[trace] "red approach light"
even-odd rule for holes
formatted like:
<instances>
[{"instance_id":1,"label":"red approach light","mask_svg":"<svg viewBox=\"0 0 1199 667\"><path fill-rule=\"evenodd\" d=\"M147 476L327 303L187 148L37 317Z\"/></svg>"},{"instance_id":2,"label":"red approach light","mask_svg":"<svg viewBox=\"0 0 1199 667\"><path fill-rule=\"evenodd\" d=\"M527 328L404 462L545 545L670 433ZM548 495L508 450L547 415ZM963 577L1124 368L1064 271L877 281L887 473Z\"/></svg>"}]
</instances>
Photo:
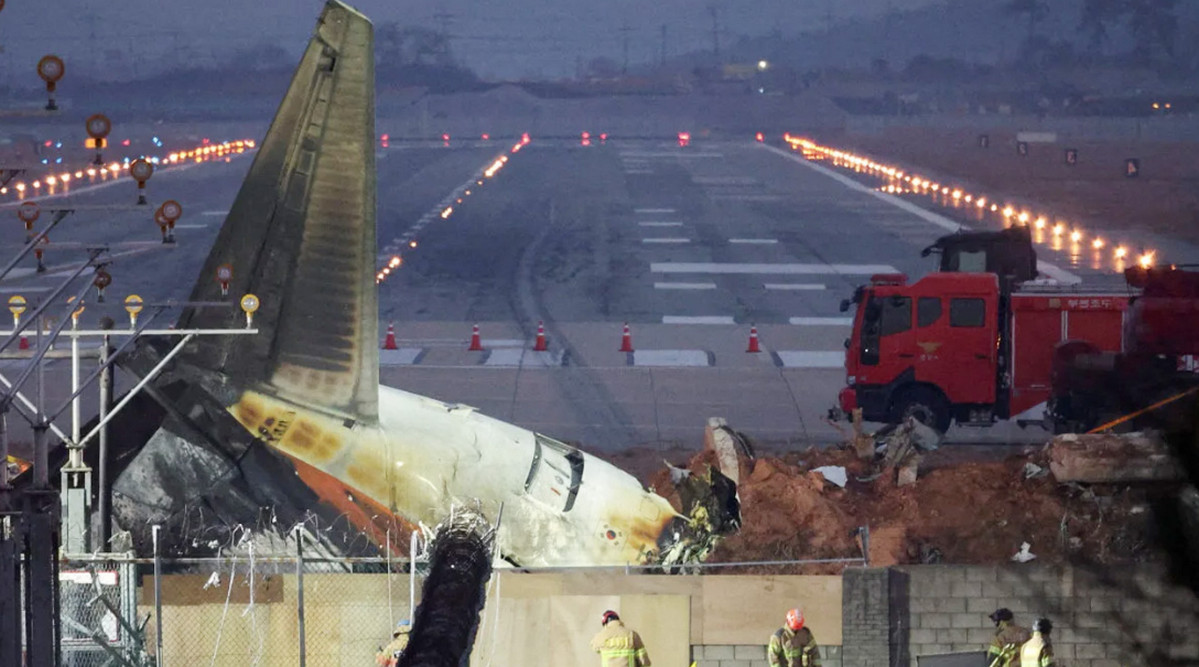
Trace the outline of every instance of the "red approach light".
<instances>
[{"instance_id":1,"label":"red approach light","mask_svg":"<svg viewBox=\"0 0 1199 667\"><path fill-rule=\"evenodd\" d=\"M202 140L202 144L204 145L208 145L210 143L210 139L208 138L203 138Z\"/></svg>"},{"instance_id":2,"label":"red approach light","mask_svg":"<svg viewBox=\"0 0 1199 667\"><path fill-rule=\"evenodd\" d=\"M50 140L46 140L44 143L44 146L47 147L51 147L53 144L54 143Z\"/></svg>"},{"instance_id":3,"label":"red approach light","mask_svg":"<svg viewBox=\"0 0 1199 667\"><path fill-rule=\"evenodd\" d=\"M131 141L130 139L126 139L122 141L122 146L123 146L127 147L131 145Z\"/></svg>"},{"instance_id":4,"label":"red approach light","mask_svg":"<svg viewBox=\"0 0 1199 667\"><path fill-rule=\"evenodd\" d=\"M450 135L448 134L442 133L441 137L443 141L449 141L450 139Z\"/></svg>"},{"instance_id":5,"label":"red approach light","mask_svg":"<svg viewBox=\"0 0 1199 667\"><path fill-rule=\"evenodd\" d=\"M679 132L678 135L678 142L680 146L687 146L691 139L690 133L686 132Z\"/></svg>"},{"instance_id":6,"label":"red approach light","mask_svg":"<svg viewBox=\"0 0 1199 667\"><path fill-rule=\"evenodd\" d=\"M389 134L385 134L387 133L381 135L381 141L384 142L388 142L389 140Z\"/></svg>"},{"instance_id":7,"label":"red approach light","mask_svg":"<svg viewBox=\"0 0 1199 667\"><path fill-rule=\"evenodd\" d=\"M521 141L522 144L528 144L530 141L530 136L527 132L522 134Z\"/></svg>"},{"instance_id":8,"label":"red approach light","mask_svg":"<svg viewBox=\"0 0 1199 667\"><path fill-rule=\"evenodd\" d=\"M605 143L608 136L607 133L601 133L600 136L601 143Z\"/></svg>"},{"instance_id":9,"label":"red approach light","mask_svg":"<svg viewBox=\"0 0 1199 667\"><path fill-rule=\"evenodd\" d=\"M481 139L485 141L490 140L490 136L488 133L484 133L481 135Z\"/></svg>"},{"instance_id":10,"label":"red approach light","mask_svg":"<svg viewBox=\"0 0 1199 667\"><path fill-rule=\"evenodd\" d=\"M761 142L765 141L764 140L764 136L762 132L758 132L755 136L756 141Z\"/></svg>"}]
</instances>

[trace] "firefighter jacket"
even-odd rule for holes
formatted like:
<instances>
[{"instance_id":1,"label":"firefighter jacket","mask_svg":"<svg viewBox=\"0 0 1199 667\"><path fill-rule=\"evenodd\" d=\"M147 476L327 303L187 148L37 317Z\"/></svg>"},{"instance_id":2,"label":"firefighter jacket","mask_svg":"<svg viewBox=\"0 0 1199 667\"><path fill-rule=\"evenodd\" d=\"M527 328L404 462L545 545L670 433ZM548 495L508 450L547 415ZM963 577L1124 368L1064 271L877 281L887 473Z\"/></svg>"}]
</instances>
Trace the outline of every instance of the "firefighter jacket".
<instances>
[{"instance_id":1,"label":"firefighter jacket","mask_svg":"<svg viewBox=\"0 0 1199 667\"><path fill-rule=\"evenodd\" d=\"M401 632L394 635L393 640L376 654L376 664L381 667L395 667L398 661L399 656L408 644L409 636L408 632Z\"/></svg>"},{"instance_id":2,"label":"firefighter jacket","mask_svg":"<svg viewBox=\"0 0 1199 667\"><path fill-rule=\"evenodd\" d=\"M1020 648L1020 667L1052 667L1055 663L1051 643L1039 632L1034 632L1032 638Z\"/></svg>"},{"instance_id":3,"label":"firefighter jacket","mask_svg":"<svg viewBox=\"0 0 1199 667\"><path fill-rule=\"evenodd\" d=\"M771 636L767 651L767 656L771 667L820 667L820 656L818 646L811 631L805 627L793 632L789 627L782 627Z\"/></svg>"},{"instance_id":4,"label":"firefighter jacket","mask_svg":"<svg viewBox=\"0 0 1199 667\"><path fill-rule=\"evenodd\" d=\"M638 633L625 627L619 619L612 619L604 627L591 641L590 646L593 651L601 654L601 667L650 667L651 662L646 649Z\"/></svg>"},{"instance_id":5,"label":"firefighter jacket","mask_svg":"<svg viewBox=\"0 0 1199 667\"><path fill-rule=\"evenodd\" d=\"M1009 621L1000 621L994 637L988 650L988 658L990 667L1014 667L1019 655L1020 648L1032 637L1028 629Z\"/></svg>"}]
</instances>

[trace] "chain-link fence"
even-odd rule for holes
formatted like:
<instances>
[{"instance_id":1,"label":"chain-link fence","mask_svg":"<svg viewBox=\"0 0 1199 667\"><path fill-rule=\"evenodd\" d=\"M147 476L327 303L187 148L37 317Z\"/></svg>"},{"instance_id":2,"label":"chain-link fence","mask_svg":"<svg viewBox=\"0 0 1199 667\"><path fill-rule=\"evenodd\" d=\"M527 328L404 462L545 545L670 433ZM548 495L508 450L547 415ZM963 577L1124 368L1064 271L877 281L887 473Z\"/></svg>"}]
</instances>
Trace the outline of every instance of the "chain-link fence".
<instances>
[{"instance_id":1,"label":"chain-link fence","mask_svg":"<svg viewBox=\"0 0 1199 667\"><path fill-rule=\"evenodd\" d=\"M406 558L350 558L300 555L291 539L291 548L260 557L251 549L239 549L235 555L206 558L144 559L107 556L66 561L62 566L61 604L63 665L75 666L173 667L267 665L310 666L375 665L376 654L390 641L399 621L410 619L418 600L426 564L419 560L414 574ZM796 573L796 569L864 566L863 558L832 558L808 561L695 564L673 569L675 574L712 574L730 572L761 574ZM518 569L519 574L574 575L598 582L627 575L664 573L661 568L629 566L597 568ZM489 618L482 621L494 632L506 622L501 615L514 612L511 586L494 577L489 586Z\"/></svg>"}]
</instances>

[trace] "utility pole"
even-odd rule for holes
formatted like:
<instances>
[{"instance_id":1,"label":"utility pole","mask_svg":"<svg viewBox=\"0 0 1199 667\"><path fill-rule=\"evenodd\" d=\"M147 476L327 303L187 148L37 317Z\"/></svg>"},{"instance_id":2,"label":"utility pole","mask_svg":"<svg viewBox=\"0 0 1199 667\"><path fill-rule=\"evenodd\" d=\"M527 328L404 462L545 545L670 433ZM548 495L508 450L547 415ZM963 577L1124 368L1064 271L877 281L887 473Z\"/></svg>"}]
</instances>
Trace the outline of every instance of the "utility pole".
<instances>
[{"instance_id":1,"label":"utility pole","mask_svg":"<svg viewBox=\"0 0 1199 667\"><path fill-rule=\"evenodd\" d=\"M663 66L665 65L667 58L667 24L662 24L660 27L660 34L661 38L659 63Z\"/></svg>"},{"instance_id":2,"label":"utility pole","mask_svg":"<svg viewBox=\"0 0 1199 667\"><path fill-rule=\"evenodd\" d=\"M629 34L633 29L626 23L618 30L622 33L622 51L623 55L622 62L622 76L627 76L629 63Z\"/></svg>"},{"instance_id":3,"label":"utility pole","mask_svg":"<svg viewBox=\"0 0 1199 667\"><path fill-rule=\"evenodd\" d=\"M719 15L717 6L713 4L708 6L708 10L712 21L712 47L715 60L717 65L721 63L720 44L720 32Z\"/></svg>"}]
</instances>

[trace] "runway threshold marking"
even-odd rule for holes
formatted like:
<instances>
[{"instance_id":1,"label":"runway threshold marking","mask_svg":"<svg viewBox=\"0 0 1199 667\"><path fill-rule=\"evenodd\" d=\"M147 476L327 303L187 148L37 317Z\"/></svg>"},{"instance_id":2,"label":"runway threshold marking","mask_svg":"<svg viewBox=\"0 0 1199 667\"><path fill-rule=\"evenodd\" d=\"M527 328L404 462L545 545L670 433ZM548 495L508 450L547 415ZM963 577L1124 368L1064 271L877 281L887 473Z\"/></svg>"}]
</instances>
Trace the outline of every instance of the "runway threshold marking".
<instances>
[{"instance_id":1,"label":"runway threshold marking","mask_svg":"<svg viewBox=\"0 0 1199 667\"><path fill-rule=\"evenodd\" d=\"M764 289L769 290L798 291L812 291L825 290L827 285L816 283L763 283Z\"/></svg>"},{"instance_id":2,"label":"runway threshold marking","mask_svg":"<svg viewBox=\"0 0 1199 667\"><path fill-rule=\"evenodd\" d=\"M677 316L665 315L662 319L662 324L685 324L708 325L734 325L736 320L731 316Z\"/></svg>"},{"instance_id":3,"label":"runway threshold marking","mask_svg":"<svg viewBox=\"0 0 1199 667\"><path fill-rule=\"evenodd\" d=\"M757 245L773 245L779 243L777 239L761 238L729 238L729 243L734 244Z\"/></svg>"},{"instance_id":4,"label":"runway threshold marking","mask_svg":"<svg viewBox=\"0 0 1199 667\"><path fill-rule=\"evenodd\" d=\"M704 350L646 350L642 349L629 354L631 366L656 367L706 367L714 365L714 356Z\"/></svg>"},{"instance_id":5,"label":"runway threshold marking","mask_svg":"<svg viewBox=\"0 0 1199 667\"><path fill-rule=\"evenodd\" d=\"M778 365L787 368L812 368L843 369L845 362L845 351L787 351L779 350L772 353Z\"/></svg>"},{"instance_id":6,"label":"runway threshold marking","mask_svg":"<svg viewBox=\"0 0 1199 667\"><path fill-rule=\"evenodd\" d=\"M793 317L789 318L789 324L801 326L851 326L853 323L853 318L849 317L816 317L807 316L803 317Z\"/></svg>"},{"instance_id":7,"label":"runway threshold marking","mask_svg":"<svg viewBox=\"0 0 1199 667\"><path fill-rule=\"evenodd\" d=\"M674 213L677 211L673 208L636 208L633 212L640 214L646 214L651 213L655 214L662 213Z\"/></svg>"},{"instance_id":8,"label":"runway threshold marking","mask_svg":"<svg viewBox=\"0 0 1199 667\"><path fill-rule=\"evenodd\" d=\"M684 224L681 222L655 221L645 221L637 223L641 226L648 227L678 227Z\"/></svg>"},{"instance_id":9,"label":"runway threshold marking","mask_svg":"<svg viewBox=\"0 0 1199 667\"><path fill-rule=\"evenodd\" d=\"M698 273L721 274L760 274L793 275L831 274L844 275L871 275L879 273L898 273L897 269L889 265L875 264L834 264L812 263L728 263L706 262L698 263L678 262L651 263L651 273Z\"/></svg>"},{"instance_id":10,"label":"runway threshold marking","mask_svg":"<svg viewBox=\"0 0 1199 667\"><path fill-rule=\"evenodd\" d=\"M646 238L642 239L642 243L651 244L685 244L690 243L690 239L682 238L658 237L660 238Z\"/></svg>"},{"instance_id":11,"label":"runway threshold marking","mask_svg":"<svg viewBox=\"0 0 1199 667\"><path fill-rule=\"evenodd\" d=\"M201 212L200 216L225 216L230 212L227 210L210 210Z\"/></svg>"},{"instance_id":12,"label":"runway threshold marking","mask_svg":"<svg viewBox=\"0 0 1199 667\"><path fill-rule=\"evenodd\" d=\"M701 283L679 283L657 282L654 285L655 289L670 290L700 290L717 289L716 284L711 282Z\"/></svg>"}]
</instances>

